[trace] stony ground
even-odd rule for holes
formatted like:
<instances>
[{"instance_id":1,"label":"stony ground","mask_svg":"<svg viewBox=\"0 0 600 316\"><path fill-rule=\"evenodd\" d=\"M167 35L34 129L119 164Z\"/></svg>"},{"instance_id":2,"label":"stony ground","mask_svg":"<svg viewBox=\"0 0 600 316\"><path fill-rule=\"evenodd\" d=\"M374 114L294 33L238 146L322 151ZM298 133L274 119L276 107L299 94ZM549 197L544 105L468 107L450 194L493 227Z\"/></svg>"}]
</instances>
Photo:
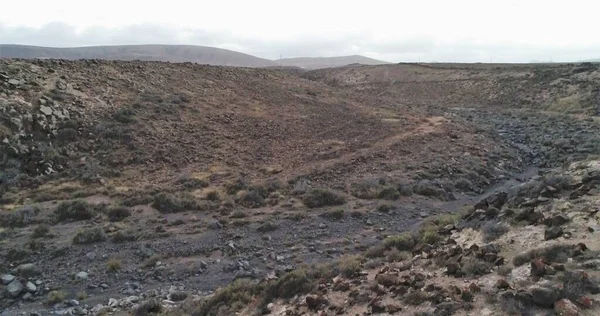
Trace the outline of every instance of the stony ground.
<instances>
[{"instance_id":1,"label":"stony ground","mask_svg":"<svg viewBox=\"0 0 600 316\"><path fill-rule=\"evenodd\" d=\"M199 315L271 313L277 315L333 314L521 314L594 315L595 275L595 211L600 129L594 113L599 71L592 65L474 67L398 65L342 68L304 73L147 62L47 61L0 61L1 214L0 219L1 315L40 314L146 314L154 312Z\"/></svg>"}]
</instances>

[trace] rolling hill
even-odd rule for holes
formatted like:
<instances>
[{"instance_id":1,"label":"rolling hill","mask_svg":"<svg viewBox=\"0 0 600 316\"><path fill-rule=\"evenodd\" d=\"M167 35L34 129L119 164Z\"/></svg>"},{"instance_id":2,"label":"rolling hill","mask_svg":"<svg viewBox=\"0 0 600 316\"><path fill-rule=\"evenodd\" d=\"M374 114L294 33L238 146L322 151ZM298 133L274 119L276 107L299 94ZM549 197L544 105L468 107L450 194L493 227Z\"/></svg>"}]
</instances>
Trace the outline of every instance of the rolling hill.
<instances>
[{"instance_id":1,"label":"rolling hill","mask_svg":"<svg viewBox=\"0 0 600 316\"><path fill-rule=\"evenodd\" d=\"M297 67L307 69L315 69L339 67L354 64L373 65L390 64L387 62L358 55L350 55L352 56L329 57L317 57L313 58L309 57L291 58L286 58L275 61L282 66Z\"/></svg>"},{"instance_id":2,"label":"rolling hill","mask_svg":"<svg viewBox=\"0 0 600 316\"><path fill-rule=\"evenodd\" d=\"M78 59L100 59L129 61L134 60L178 62L192 62L202 64L247 67L265 67L277 65L272 61L229 50L211 47L184 45L136 45L83 47L67 48L57 48L21 45L0 45L0 58L48 58L73 60Z\"/></svg>"},{"instance_id":3,"label":"rolling hill","mask_svg":"<svg viewBox=\"0 0 600 316\"><path fill-rule=\"evenodd\" d=\"M17 58L30 59L34 58L49 59L65 59L69 60L84 59L100 59L129 61L133 60L179 62L190 62L213 65L247 67L293 67L305 69L315 69L344 66L355 63L369 65L384 64L388 62L381 61L358 55L337 57L297 58L288 58L275 61L229 50L211 47L188 45L132 45L59 48L9 44L0 44L0 58Z\"/></svg>"}]
</instances>

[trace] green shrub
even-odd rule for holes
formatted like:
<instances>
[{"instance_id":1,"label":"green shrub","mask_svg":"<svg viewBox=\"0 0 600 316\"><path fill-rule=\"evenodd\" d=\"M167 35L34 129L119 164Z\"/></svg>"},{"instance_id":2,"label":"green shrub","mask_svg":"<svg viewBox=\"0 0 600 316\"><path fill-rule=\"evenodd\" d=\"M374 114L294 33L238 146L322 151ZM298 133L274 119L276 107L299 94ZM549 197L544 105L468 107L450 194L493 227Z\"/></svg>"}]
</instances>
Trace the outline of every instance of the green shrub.
<instances>
[{"instance_id":1,"label":"green shrub","mask_svg":"<svg viewBox=\"0 0 600 316\"><path fill-rule=\"evenodd\" d=\"M198 208L198 204L194 199L190 198L184 198L184 199L177 197L172 194L164 192L162 192L155 195L152 205L157 210L162 213L176 213L185 211L189 210L193 210Z\"/></svg>"},{"instance_id":2,"label":"green shrub","mask_svg":"<svg viewBox=\"0 0 600 316\"><path fill-rule=\"evenodd\" d=\"M321 217L326 218L332 220L342 220L344 217L344 209L342 208L338 208L324 212L320 215Z\"/></svg>"},{"instance_id":3,"label":"green shrub","mask_svg":"<svg viewBox=\"0 0 600 316\"><path fill-rule=\"evenodd\" d=\"M461 270L463 274L470 277L481 276L485 275L490 273L493 267L493 263L487 262L477 258L471 257L466 257L461 262Z\"/></svg>"},{"instance_id":4,"label":"green shrub","mask_svg":"<svg viewBox=\"0 0 600 316\"><path fill-rule=\"evenodd\" d=\"M489 242L493 241L497 239L508 232L509 230L509 226L505 224L497 222L488 222L482 227L483 237L484 242Z\"/></svg>"},{"instance_id":5,"label":"green shrub","mask_svg":"<svg viewBox=\"0 0 600 316\"><path fill-rule=\"evenodd\" d=\"M266 204L264 197L261 191L257 190L251 190L247 191L243 190L237 193L238 195L236 199L237 203L245 207L252 208L256 208L265 206Z\"/></svg>"},{"instance_id":6,"label":"green shrub","mask_svg":"<svg viewBox=\"0 0 600 316\"><path fill-rule=\"evenodd\" d=\"M316 208L328 206L336 206L345 204L346 200L344 196L329 189L313 188L308 191L304 196L302 200L305 205L310 208Z\"/></svg>"},{"instance_id":7,"label":"green shrub","mask_svg":"<svg viewBox=\"0 0 600 316\"><path fill-rule=\"evenodd\" d=\"M45 224L41 224L35 228L33 234L32 233L32 238L36 239L37 238L43 238L49 235L50 231L50 227L49 226Z\"/></svg>"},{"instance_id":8,"label":"green shrub","mask_svg":"<svg viewBox=\"0 0 600 316\"><path fill-rule=\"evenodd\" d=\"M106 240L106 235L103 229L99 227L81 230L77 233L73 239L73 244L90 244L95 243L102 242Z\"/></svg>"},{"instance_id":9,"label":"green shrub","mask_svg":"<svg viewBox=\"0 0 600 316\"><path fill-rule=\"evenodd\" d=\"M356 276L361 270L361 263L358 256L350 256L348 257L339 258L338 267L341 275L347 278L350 278Z\"/></svg>"},{"instance_id":10,"label":"green shrub","mask_svg":"<svg viewBox=\"0 0 600 316\"><path fill-rule=\"evenodd\" d=\"M77 200L73 201L61 202L54 212L56 217L59 222L70 220L70 221L74 221L87 220L93 218L96 214L96 207L82 200Z\"/></svg>"},{"instance_id":11,"label":"green shrub","mask_svg":"<svg viewBox=\"0 0 600 316\"><path fill-rule=\"evenodd\" d=\"M415 242L411 234L407 233L402 233L402 234L394 236L387 237L384 241L385 247L389 249L393 248L397 249L401 251L410 251L415 247Z\"/></svg>"},{"instance_id":12,"label":"green shrub","mask_svg":"<svg viewBox=\"0 0 600 316\"><path fill-rule=\"evenodd\" d=\"M127 231L120 230L118 231L112 235L111 241L114 243L121 243L131 241L135 241L137 237L133 234Z\"/></svg>"},{"instance_id":13,"label":"green shrub","mask_svg":"<svg viewBox=\"0 0 600 316\"><path fill-rule=\"evenodd\" d=\"M53 305L58 303L62 303L66 298L67 297L67 293L63 291L57 290L49 292L47 297L46 302L49 305Z\"/></svg>"},{"instance_id":14,"label":"green shrub","mask_svg":"<svg viewBox=\"0 0 600 316\"><path fill-rule=\"evenodd\" d=\"M107 215L109 219L109 221L113 222L117 222L122 220L130 216L131 212L128 208L124 207L114 207L110 209L109 209L107 213Z\"/></svg>"},{"instance_id":15,"label":"green shrub","mask_svg":"<svg viewBox=\"0 0 600 316\"><path fill-rule=\"evenodd\" d=\"M119 109L112 116L115 121L126 124L135 122L136 120L134 116L135 116L135 111L131 108L127 107L123 107Z\"/></svg>"},{"instance_id":16,"label":"green shrub","mask_svg":"<svg viewBox=\"0 0 600 316\"><path fill-rule=\"evenodd\" d=\"M397 188L396 188L392 186L387 186L383 188L379 192L377 196L379 199L392 200L396 200L400 198L400 193Z\"/></svg>"}]
</instances>

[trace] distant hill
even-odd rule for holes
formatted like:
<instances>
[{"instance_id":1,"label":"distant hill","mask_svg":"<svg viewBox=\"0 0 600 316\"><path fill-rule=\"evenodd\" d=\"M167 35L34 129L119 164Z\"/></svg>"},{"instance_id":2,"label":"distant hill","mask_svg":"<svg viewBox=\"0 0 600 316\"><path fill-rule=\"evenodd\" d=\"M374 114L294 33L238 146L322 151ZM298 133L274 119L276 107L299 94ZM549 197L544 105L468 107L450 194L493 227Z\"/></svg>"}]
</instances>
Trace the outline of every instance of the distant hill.
<instances>
[{"instance_id":1,"label":"distant hill","mask_svg":"<svg viewBox=\"0 0 600 316\"><path fill-rule=\"evenodd\" d=\"M191 62L203 64L248 67L261 67L278 66L275 62L246 54L219 48L187 45L135 45L82 47L70 48L56 48L21 45L0 45L0 58L31 58L76 59L138 60L180 62Z\"/></svg>"},{"instance_id":2,"label":"distant hill","mask_svg":"<svg viewBox=\"0 0 600 316\"><path fill-rule=\"evenodd\" d=\"M358 55L337 57L297 58L282 59L275 61L229 50L211 47L188 45L160 45L156 44L146 45L93 46L87 47L61 48L8 44L0 44L0 58L19 58L28 59L37 58L42 59L46 58L71 60L80 59L134 60L181 62L192 62L202 64L245 67L277 67L311 69L316 69L345 66L351 64L363 64L367 65L388 64L385 62Z\"/></svg>"},{"instance_id":3,"label":"distant hill","mask_svg":"<svg viewBox=\"0 0 600 316\"><path fill-rule=\"evenodd\" d=\"M293 58L287 58L276 60L277 63L282 66L297 67L307 69L315 69L339 67L354 64L372 65L389 64L389 62L374 59L358 55L354 55L350 56L330 57L321 57L311 58L307 57Z\"/></svg>"}]
</instances>

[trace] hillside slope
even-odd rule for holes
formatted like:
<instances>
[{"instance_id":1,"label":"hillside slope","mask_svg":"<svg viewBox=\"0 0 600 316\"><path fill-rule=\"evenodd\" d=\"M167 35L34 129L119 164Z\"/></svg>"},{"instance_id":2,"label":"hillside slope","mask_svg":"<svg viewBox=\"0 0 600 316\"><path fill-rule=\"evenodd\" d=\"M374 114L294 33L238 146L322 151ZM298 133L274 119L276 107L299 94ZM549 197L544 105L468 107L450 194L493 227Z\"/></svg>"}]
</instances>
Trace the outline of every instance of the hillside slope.
<instances>
[{"instance_id":1,"label":"hillside slope","mask_svg":"<svg viewBox=\"0 0 600 316\"><path fill-rule=\"evenodd\" d=\"M354 55L350 56L328 57L316 57L312 58L308 57L292 58L285 58L274 61L282 66L298 67L305 69L315 69L339 67L353 64L370 65L388 64L388 62L378 60L358 55Z\"/></svg>"},{"instance_id":2,"label":"hillside slope","mask_svg":"<svg viewBox=\"0 0 600 316\"><path fill-rule=\"evenodd\" d=\"M229 66L250 67L265 67L277 65L269 60L263 59L250 55L228 50L211 47L184 45L132 45L110 46L79 47L73 48L58 48L18 45L0 45L0 58L46 58L71 60L76 59L95 59L122 60L126 61L133 60L159 61L180 62L191 62L203 64Z\"/></svg>"}]
</instances>

